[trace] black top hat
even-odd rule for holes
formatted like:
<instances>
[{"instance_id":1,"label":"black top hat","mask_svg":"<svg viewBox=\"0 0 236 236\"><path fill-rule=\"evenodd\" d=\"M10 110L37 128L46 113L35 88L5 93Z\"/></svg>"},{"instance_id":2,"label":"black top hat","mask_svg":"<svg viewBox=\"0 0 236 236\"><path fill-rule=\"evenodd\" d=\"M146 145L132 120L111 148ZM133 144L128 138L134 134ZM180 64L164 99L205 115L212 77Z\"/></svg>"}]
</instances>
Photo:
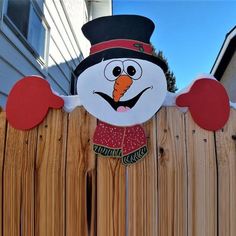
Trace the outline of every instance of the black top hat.
<instances>
[{"instance_id":1,"label":"black top hat","mask_svg":"<svg viewBox=\"0 0 236 236\"><path fill-rule=\"evenodd\" d=\"M167 66L164 61L157 57L152 55L152 47L150 43L150 38L154 30L155 26L153 22L149 19L145 17L136 15L112 15L114 16L109 16L98 18L87 23L82 27L82 31L86 38L90 41L91 45L90 55L86 58L79 64L75 70L75 75L77 76L82 73L85 69L102 61L103 60L107 60L115 58L137 58L149 61L161 67L165 71L167 71Z\"/></svg>"}]
</instances>

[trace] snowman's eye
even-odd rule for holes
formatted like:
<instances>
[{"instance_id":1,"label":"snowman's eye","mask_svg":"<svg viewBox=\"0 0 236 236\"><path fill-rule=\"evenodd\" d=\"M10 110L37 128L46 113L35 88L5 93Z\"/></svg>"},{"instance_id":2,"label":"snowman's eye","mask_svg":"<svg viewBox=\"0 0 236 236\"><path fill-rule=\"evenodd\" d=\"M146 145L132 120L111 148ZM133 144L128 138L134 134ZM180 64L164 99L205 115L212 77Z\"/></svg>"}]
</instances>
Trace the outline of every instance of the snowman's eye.
<instances>
[{"instance_id":1,"label":"snowman's eye","mask_svg":"<svg viewBox=\"0 0 236 236\"><path fill-rule=\"evenodd\" d=\"M133 76L136 74L136 70L133 66L129 66L128 65L127 70L128 75Z\"/></svg>"},{"instance_id":2,"label":"snowman's eye","mask_svg":"<svg viewBox=\"0 0 236 236\"><path fill-rule=\"evenodd\" d=\"M123 70L123 66L122 61L116 60L114 60L112 61L106 65L105 69L104 70L104 74L107 80L112 81L116 80L117 77L121 74Z\"/></svg>"},{"instance_id":3,"label":"snowman's eye","mask_svg":"<svg viewBox=\"0 0 236 236\"><path fill-rule=\"evenodd\" d=\"M113 70L113 75L116 77L120 75L121 73L121 68L118 66L116 66Z\"/></svg>"},{"instance_id":4,"label":"snowman's eye","mask_svg":"<svg viewBox=\"0 0 236 236\"><path fill-rule=\"evenodd\" d=\"M141 78L142 74L142 69L141 67L136 61L132 60L128 60L124 61L124 69L125 73L127 73L132 79L136 80L140 78Z\"/></svg>"}]
</instances>

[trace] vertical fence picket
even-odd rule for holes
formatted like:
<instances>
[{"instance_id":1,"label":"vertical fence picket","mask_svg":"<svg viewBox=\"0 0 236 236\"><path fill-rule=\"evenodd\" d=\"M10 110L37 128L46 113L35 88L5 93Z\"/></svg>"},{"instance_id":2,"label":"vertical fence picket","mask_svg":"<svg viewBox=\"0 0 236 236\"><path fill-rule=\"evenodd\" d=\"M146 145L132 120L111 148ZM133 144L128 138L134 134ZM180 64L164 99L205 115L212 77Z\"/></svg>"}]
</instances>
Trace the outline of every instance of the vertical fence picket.
<instances>
[{"instance_id":1,"label":"vertical fence picket","mask_svg":"<svg viewBox=\"0 0 236 236\"><path fill-rule=\"evenodd\" d=\"M156 140L156 123L154 118L145 124L145 129L148 140L148 154L143 160L136 164L132 165L127 168L127 206L127 235L132 236L141 236L145 235L156 236L157 234L157 172Z\"/></svg>"},{"instance_id":2,"label":"vertical fence picket","mask_svg":"<svg viewBox=\"0 0 236 236\"><path fill-rule=\"evenodd\" d=\"M8 125L6 142L4 162L3 187L3 235L15 236L24 234L25 235L34 235L34 168L36 144L37 128L30 131L20 131L16 130L9 125Z\"/></svg>"},{"instance_id":3,"label":"vertical fence picket","mask_svg":"<svg viewBox=\"0 0 236 236\"><path fill-rule=\"evenodd\" d=\"M234 135L236 135L236 111L232 109L231 112L229 121L223 129L216 132L217 161L218 165L218 187L219 221L219 235L230 236L236 235L236 182L236 141Z\"/></svg>"},{"instance_id":4,"label":"vertical fence picket","mask_svg":"<svg viewBox=\"0 0 236 236\"><path fill-rule=\"evenodd\" d=\"M159 153L158 154L158 235L163 236L161 235L169 236L173 235L173 231L175 236L187 236L187 177L186 154L185 138L184 115L175 108L164 108L157 114L157 137Z\"/></svg>"},{"instance_id":5,"label":"vertical fence picket","mask_svg":"<svg viewBox=\"0 0 236 236\"><path fill-rule=\"evenodd\" d=\"M91 117L84 109L79 108L69 114L68 128L67 149L66 172L66 235L69 236L80 235L87 236L91 236L95 235L95 193L96 189L95 182L96 175L95 170L95 155L92 150L92 135L96 125L96 119Z\"/></svg>"},{"instance_id":6,"label":"vertical fence picket","mask_svg":"<svg viewBox=\"0 0 236 236\"><path fill-rule=\"evenodd\" d=\"M5 113L1 111L1 107L0 109L0 236L4 235L3 234L3 224L2 226L3 218L3 206L2 202L3 198L3 173L4 155L5 147L6 129L6 120Z\"/></svg>"},{"instance_id":7,"label":"vertical fence picket","mask_svg":"<svg viewBox=\"0 0 236 236\"><path fill-rule=\"evenodd\" d=\"M50 236L54 235L61 236L65 235L65 164L66 150L67 128L67 114L59 110L50 110L47 117L39 127L38 132L38 139L36 163L35 186L35 235Z\"/></svg>"},{"instance_id":8,"label":"vertical fence picket","mask_svg":"<svg viewBox=\"0 0 236 236\"><path fill-rule=\"evenodd\" d=\"M126 205L125 200L125 181L126 175L125 170L125 166L122 165L120 159L115 159L104 157L98 157L97 160L97 236L109 235L113 235L120 236L125 235L126 222L125 213L125 209Z\"/></svg>"},{"instance_id":9,"label":"vertical fence picket","mask_svg":"<svg viewBox=\"0 0 236 236\"><path fill-rule=\"evenodd\" d=\"M217 236L217 184L216 161L214 137L214 133L201 129L192 119L189 112L186 115L186 134L187 154L188 176L188 235L205 236Z\"/></svg>"},{"instance_id":10,"label":"vertical fence picket","mask_svg":"<svg viewBox=\"0 0 236 236\"><path fill-rule=\"evenodd\" d=\"M34 199L35 195L34 193L35 169L36 154L37 138L37 128L34 129L30 131L29 131L27 136L26 136L24 140L26 148L24 151L22 162L21 183L22 190L21 191L22 195L21 200L21 235L34 236L35 225L34 224L34 218L35 214L34 209L35 203Z\"/></svg>"}]
</instances>

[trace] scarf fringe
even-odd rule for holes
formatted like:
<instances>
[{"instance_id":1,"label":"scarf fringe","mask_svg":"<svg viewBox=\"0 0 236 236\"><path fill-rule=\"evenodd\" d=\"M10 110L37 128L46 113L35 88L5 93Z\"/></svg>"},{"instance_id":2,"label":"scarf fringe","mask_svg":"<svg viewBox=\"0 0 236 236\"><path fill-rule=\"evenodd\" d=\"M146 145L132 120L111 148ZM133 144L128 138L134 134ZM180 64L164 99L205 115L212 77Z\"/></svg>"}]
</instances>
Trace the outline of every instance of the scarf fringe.
<instances>
[{"instance_id":1,"label":"scarf fringe","mask_svg":"<svg viewBox=\"0 0 236 236\"><path fill-rule=\"evenodd\" d=\"M122 156L122 150L120 149L114 149L99 145L94 144L93 147L94 152L98 154L101 154L102 156L109 157L114 157L121 158Z\"/></svg>"},{"instance_id":2,"label":"scarf fringe","mask_svg":"<svg viewBox=\"0 0 236 236\"><path fill-rule=\"evenodd\" d=\"M137 150L124 156L122 156L122 150L120 149L114 149L98 145L94 144L93 147L94 152L103 156L104 157L109 157L122 158L122 164L126 165L133 164L143 159L146 155L148 153L147 146L144 146Z\"/></svg>"},{"instance_id":3,"label":"scarf fringe","mask_svg":"<svg viewBox=\"0 0 236 236\"><path fill-rule=\"evenodd\" d=\"M122 164L127 165L135 163L143 159L146 155L148 153L147 146L143 146L143 147L139 149L134 152L130 153L129 154L122 157Z\"/></svg>"}]
</instances>

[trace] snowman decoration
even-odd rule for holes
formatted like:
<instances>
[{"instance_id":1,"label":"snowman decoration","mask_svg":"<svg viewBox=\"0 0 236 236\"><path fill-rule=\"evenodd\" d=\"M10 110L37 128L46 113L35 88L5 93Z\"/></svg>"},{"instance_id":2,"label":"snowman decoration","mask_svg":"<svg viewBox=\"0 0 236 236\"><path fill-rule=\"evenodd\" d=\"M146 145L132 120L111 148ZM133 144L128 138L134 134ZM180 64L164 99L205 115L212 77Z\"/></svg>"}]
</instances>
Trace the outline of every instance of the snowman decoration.
<instances>
[{"instance_id":1,"label":"snowman decoration","mask_svg":"<svg viewBox=\"0 0 236 236\"><path fill-rule=\"evenodd\" d=\"M99 120L93 139L93 148L95 152L103 156L121 158L123 165L131 164L141 160L148 153L145 133L141 125L152 117L163 106L175 106L188 108L193 118L198 125L207 130L216 130L222 128L228 119L230 108L229 98L223 86L210 76L201 77L196 80L185 90L176 94L168 93L166 78L164 72L168 69L163 61L152 54L153 49L150 43L150 38L154 30L154 23L146 17L134 15L119 15L98 18L85 24L81 29L91 44L90 55L79 64L75 71L77 78L77 95L69 96L61 96L52 91L47 81L36 76L27 77L17 82L11 91L7 103L6 110L8 121L13 127L24 130L32 128L41 122L47 114L49 108L59 108L63 106L65 111L70 112L77 106L83 106L88 112Z\"/></svg>"}]
</instances>

